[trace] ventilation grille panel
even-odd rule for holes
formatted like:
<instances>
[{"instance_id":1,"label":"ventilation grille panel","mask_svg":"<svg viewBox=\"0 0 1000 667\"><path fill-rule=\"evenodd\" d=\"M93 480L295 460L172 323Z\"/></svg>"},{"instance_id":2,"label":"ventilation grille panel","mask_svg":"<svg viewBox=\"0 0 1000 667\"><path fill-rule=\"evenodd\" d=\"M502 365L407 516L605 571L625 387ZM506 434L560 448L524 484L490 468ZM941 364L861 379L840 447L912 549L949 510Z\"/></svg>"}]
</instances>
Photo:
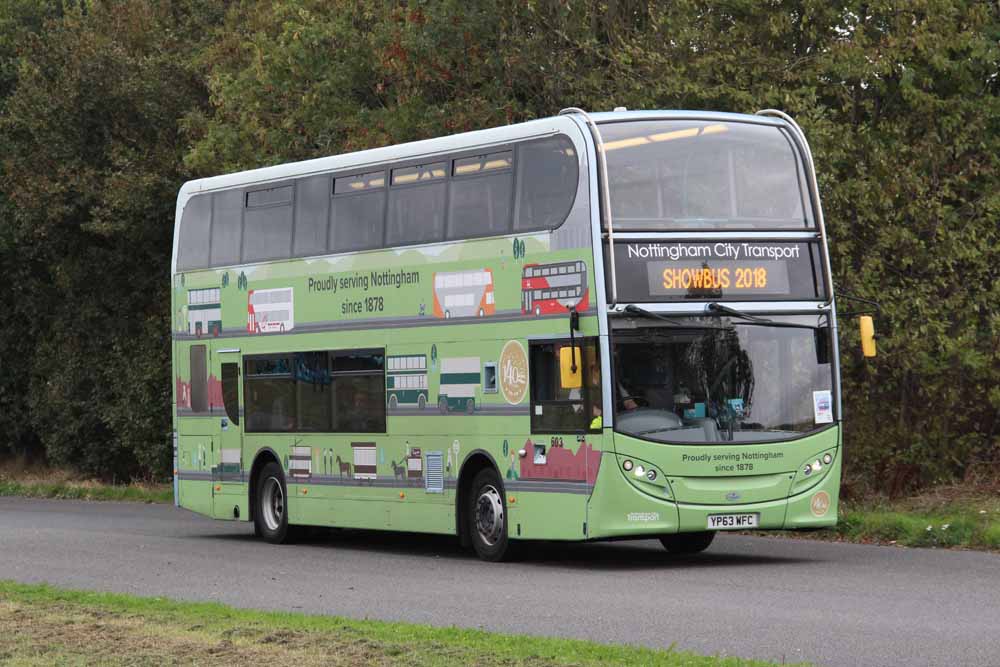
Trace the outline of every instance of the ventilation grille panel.
<instances>
[{"instance_id":1,"label":"ventilation grille panel","mask_svg":"<svg viewBox=\"0 0 1000 667\"><path fill-rule=\"evenodd\" d=\"M432 493L439 493L443 492L444 481L443 478L443 456L441 451L429 452L426 455L426 469L425 473L426 487L426 491Z\"/></svg>"}]
</instances>

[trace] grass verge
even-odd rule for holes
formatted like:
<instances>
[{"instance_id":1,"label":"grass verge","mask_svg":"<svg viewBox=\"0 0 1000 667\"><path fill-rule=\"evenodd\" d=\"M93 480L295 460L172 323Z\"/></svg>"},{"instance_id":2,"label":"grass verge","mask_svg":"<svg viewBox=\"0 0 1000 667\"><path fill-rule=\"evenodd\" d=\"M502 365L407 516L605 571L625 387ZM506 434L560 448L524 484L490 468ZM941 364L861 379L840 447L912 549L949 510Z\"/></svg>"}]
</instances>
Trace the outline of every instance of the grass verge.
<instances>
[{"instance_id":1,"label":"grass verge","mask_svg":"<svg viewBox=\"0 0 1000 667\"><path fill-rule=\"evenodd\" d=\"M908 498L892 500L882 498L842 504L838 525L834 528L813 533L780 531L755 533L763 535L913 547L1000 550L1000 492L984 488L939 487Z\"/></svg>"},{"instance_id":2,"label":"grass verge","mask_svg":"<svg viewBox=\"0 0 1000 667\"><path fill-rule=\"evenodd\" d=\"M937 547L1000 550L1000 494L983 490L942 487L910 498L893 501L871 501L847 506L843 509L835 534L840 539L853 542L891 544L913 547Z\"/></svg>"},{"instance_id":3,"label":"grass verge","mask_svg":"<svg viewBox=\"0 0 1000 667\"><path fill-rule=\"evenodd\" d=\"M172 487L165 485L107 485L95 483L51 482L20 482L0 479L0 496L21 496L25 497L111 501L126 501L150 503L173 503Z\"/></svg>"},{"instance_id":4,"label":"grass verge","mask_svg":"<svg viewBox=\"0 0 1000 667\"><path fill-rule=\"evenodd\" d=\"M58 664L149 665L208 664L384 665L399 664L426 666L451 665L513 666L606 665L614 664L683 667L735 666L760 667L776 663L701 656L684 651L603 645L584 641L495 634L481 631L377 621L358 621L335 617L241 610L212 603L193 603L113 594L72 591L41 585L27 585L0 581L0 664L22 666Z\"/></svg>"}]
</instances>

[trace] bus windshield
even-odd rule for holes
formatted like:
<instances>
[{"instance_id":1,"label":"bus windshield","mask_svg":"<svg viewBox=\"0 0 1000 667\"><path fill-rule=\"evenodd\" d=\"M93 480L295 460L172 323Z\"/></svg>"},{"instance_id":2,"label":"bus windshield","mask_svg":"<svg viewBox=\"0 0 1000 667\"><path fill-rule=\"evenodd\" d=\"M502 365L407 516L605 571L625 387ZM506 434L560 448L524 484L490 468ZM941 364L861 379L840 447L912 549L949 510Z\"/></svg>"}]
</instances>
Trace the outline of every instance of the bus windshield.
<instances>
[{"instance_id":1,"label":"bus windshield","mask_svg":"<svg viewBox=\"0 0 1000 667\"><path fill-rule=\"evenodd\" d=\"M606 154L614 229L625 231L665 231L683 229L801 229L813 227L802 162L788 134L778 127L748 123L709 121L639 121L602 124L601 129Z\"/></svg>"},{"instance_id":2,"label":"bus windshield","mask_svg":"<svg viewBox=\"0 0 1000 667\"><path fill-rule=\"evenodd\" d=\"M793 438L828 425L835 420L829 328L825 316L768 316L775 325L722 316L616 321L612 342L616 409L616 431L660 442L699 443L763 442Z\"/></svg>"}]
</instances>

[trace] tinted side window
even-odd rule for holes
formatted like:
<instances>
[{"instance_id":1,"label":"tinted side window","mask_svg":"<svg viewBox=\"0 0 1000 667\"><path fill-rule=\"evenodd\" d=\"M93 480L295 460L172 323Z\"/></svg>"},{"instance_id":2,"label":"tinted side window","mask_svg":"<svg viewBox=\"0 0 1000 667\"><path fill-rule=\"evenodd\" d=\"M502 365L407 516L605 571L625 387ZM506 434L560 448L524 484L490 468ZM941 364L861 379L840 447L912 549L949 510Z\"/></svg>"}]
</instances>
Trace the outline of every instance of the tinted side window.
<instances>
[{"instance_id":1,"label":"tinted side window","mask_svg":"<svg viewBox=\"0 0 1000 667\"><path fill-rule=\"evenodd\" d=\"M446 175L447 163L442 162L392 170L392 186L390 190L386 242L388 246L425 243L443 240L446 205L445 199L447 187Z\"/></svg>"},{"instance_id":2,"label":"tinted side window","mask_svg":"<svg viewBox=\"0 0 1000 667\"><path fill-rule=\"evenodd\" d=\"M336 178L334 182L333 209L330 226L330 251L341 252L382 247L386 191L384 170Z\"/></svg>"},{"instance_id":3,"label":"tinted side window","mask_svg":"<svg viewBox=\"0 0 1000 667\"><path fill-rule=\"evenodd\" d=\"M210 265L215 266L237 265L240 261L240 256L242 229L242 192L238 190L221 192L213 195L212 211L211 245L211 252Z\"/></svg>"},{"instance_id":4,"label":"tinted side window","mask_svg":"<svg viewBox=\"0 0 1000 667\"><path fill-rule=\"evenodd\" d=\"M177 269L184 270L203 268L208 266L209 260L209 246L212 204L211 195L199 195L189 199L184 207L179 231Z\"/></svg>"},{"instance_id":5,"label":"tinted side window","mask_svg":"<svg viewBox=\"0 0 1000 667\"><path fill-rule=\"evenodd\" d=\"M321 351L247 357L245 361L244 401L246 408L246 431L251 432L343 432L360 433L385 432L386 409L385 398L384 350L362 350L333 352Z\"/></svg>"},{"instance_id":6,"label":"tinted side window","mask_svg":"<svg viewBox=\"0 0 1000 667\"><path fill-rule=\"evenodd\" d=\"M575 198L579 180L578 158L572 143L566 136L556 136L548 139L526 143L518 146L518 177L517 181L519 205L515 222L515 230L520 231L551 229L560 226L569 213Z\"/></svg>"},{"instance_id":7,"label":"tinted side window","mask_svg":"<svg viewBox=\"0 0 1000 667\"><path fill-rule=\"evenodd\" d=\"M330 210L330 179L326 176L319 176L300 180L296 184L297 192L295 208L295 225L293 255L299 257L321 255L326 252L327 246L328 221Z\"/></svg>"},{"instance_id":8,"label":"tinted side window","mask_svg":"<svg viewBox=\"0 0 1000 667\"><path fill-rule=\"evenodd\" d=\"M576 342L576 352L581 374L581 387L563 387L560 369L560 349L571 347L569 341L548 343L532 343L530 350L530 360L531 428L533 433L558 433L596 431L603 427L600 370L595 339L583 339Z\"/></svg>"},{"instance_id":9,"label":"tinted side window","mask_svg":"<svg viewBox=\"0 0 1000 667\"><path fill-rule=\"evenodd\" d=\"M252 432L284 432L297 430L295 395L295 383L290 355L269 355L245 359L245 380L244 401L246 408L246 430Z\"/></svg>"},{"instance_id":10,"label":"tinted side window","mask_svg":"<svg viewBox=\"0 0 1000 667\"><path fill-rule=\"evenodd\" d=\"M244 216L243 262L249 262L288 258L291 250L294 187L290 185L246 192L246 208Z\"/></svg>"},{"instance_id":11,"label":"tinted side window","mask_svg":"<svg viewBox=\"0 0 1000 667\"><path fill-rule=\"evenodd\" d=\"M332 354L333 402L333 430L337 432L364 433L385 432L386 409L384 363L384 351L380 350L370 351L338 352Z\"/></svg>"},{"instance_id":12,"label":"tinted side window","mask_svg":"<svg viewBox=\"0 0 1000 667\"><path fill-rule=\"evenodd\" d=\"M331 432L332 394L330 387L331 379L329 368L329 354L325 352L306 352L294 354L296 389L298 430L312 432Z\"/></svg>"},{"instance_id":13,"label":"tinted side window","mask_svg":"<svg viewBox=\"0 0 1000 667\"><path fill-rule=\"evenodd\" d=\"M510 231L513 178L512 164L513 158L511 150L455 160L453 164L453 179L449 188L448 225L448 239L458 239L505 234Z\"/></svg>"},{"instance_id":14,"label":"tinted side window","mask_svg":"<svg viewBox=\"0 0 1000 667\"><path fill-rule=\"evenodd\" d=\"M222 377L222 389L223 401L227 417L235 425L239 425L240 421L239 416L238 384L239 380L239 363L222 363L221 369Z\"/></svg>"},{"instance_id":15,"label":"tinted side window","mask_svg":"<svg viewBox=\"0 0 1000 667\"><path fill-rule=\"evenodd\" d=\"M190 349L190 361L191 383L190 395L191 411L196 412L208 412L207 362L206 345L193 345Z\"/></svg>"}]
</instances>

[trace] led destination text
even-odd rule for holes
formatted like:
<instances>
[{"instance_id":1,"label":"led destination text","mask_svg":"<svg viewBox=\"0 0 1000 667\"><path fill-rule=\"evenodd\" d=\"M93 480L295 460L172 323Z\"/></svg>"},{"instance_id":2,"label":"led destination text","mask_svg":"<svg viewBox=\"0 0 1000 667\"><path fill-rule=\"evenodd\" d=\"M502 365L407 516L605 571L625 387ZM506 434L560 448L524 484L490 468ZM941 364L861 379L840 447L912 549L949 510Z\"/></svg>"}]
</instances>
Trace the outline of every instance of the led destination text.
<instances>
[{"instance_id":1,"label":"led destination text","mask_svg":"<svg viewBox=\"0 0 1000 667\"><path fill-rule=\"evenodd\" d=\"M614 245L617 297L622 300L645 301L693 300L741 300L816 299L822 297L821 262L817 241L767 240L740 240L700 241L692 240L661 240L625 241Z\"/></svg>"},{"instance_id":2,"label":"led destination text","mask_svg":"<svg viewBox=\"0 0 1000 667\"><path fill-rule=\"evenodd\" d=\"M767 259L776 260L787 259L796 260L800 258L801 245L768 245L745 243L720 242L713 244L683 245L679 244L628 244L627 249L629 259L664 259L677 260L681 259L720 258L736 260L745 259Z\"/></svg>"}]
</instances>

